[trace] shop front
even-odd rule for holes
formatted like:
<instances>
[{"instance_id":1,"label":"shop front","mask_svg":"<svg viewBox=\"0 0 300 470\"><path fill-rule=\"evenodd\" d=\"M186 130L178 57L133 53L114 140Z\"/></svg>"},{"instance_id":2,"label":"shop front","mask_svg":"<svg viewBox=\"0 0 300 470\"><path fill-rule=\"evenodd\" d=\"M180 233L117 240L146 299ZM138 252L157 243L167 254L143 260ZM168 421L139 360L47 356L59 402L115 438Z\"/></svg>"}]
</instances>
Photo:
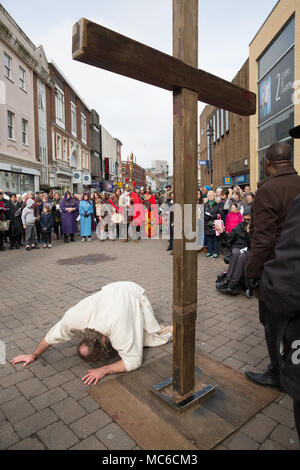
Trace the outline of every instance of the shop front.
<instances>
[{"instance_id":1,"label":"shop front","mask_svg":"<svg viewBox=\"0 0 300 470\"><path fill-rule=\"evenodd\" d=\"M40 171L35 169L22 166L8 164L4 163L0 163L0 188L7 192L19 194L26 192L31 191L35 192L39 190Z\"/></svg>"}]
</instances>

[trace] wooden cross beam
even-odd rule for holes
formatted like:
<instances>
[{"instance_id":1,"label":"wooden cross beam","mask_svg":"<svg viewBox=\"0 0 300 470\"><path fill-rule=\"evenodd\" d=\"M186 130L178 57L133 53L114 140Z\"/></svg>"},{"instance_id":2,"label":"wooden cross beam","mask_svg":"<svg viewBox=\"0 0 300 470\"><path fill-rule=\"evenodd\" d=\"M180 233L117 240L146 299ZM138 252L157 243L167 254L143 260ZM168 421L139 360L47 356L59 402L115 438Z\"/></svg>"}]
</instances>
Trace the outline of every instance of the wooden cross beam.
<instances>
[{"instance_id":1,"label":"wooden cross beam","mask_svg":"<svg viewBox=\"0 0 300 470\"><path fill-rule=\"evenodd\" d=\"M241 115L251 115L256 113L256 95L217 77L198 69L198 0L173 0L173 57L139 43L85 19L81 19L73 28L73 59L153 85L173 91L174 145L174 186L175 202L181 206L182 239L174 240L173 275L173 320L174 328L172 396L175 402L185 403L187 395L193 397L195 388L195 325L197 310L197 251L187 250L184 228L184 204L196 205L198 164L197 163L197 104L199 100ZM193 228L194 233L197 226L194 213Z\"/></svg>"},{"instance_id":2,"label":"wooden cross beam","mask_svg":"<svg viewBox=\"0 0 300 470\"><path fill-rule=\"evenodd\" d=\"M178 58L168 55L83 18L73 27L73 43L72 47L73 59L100 68L122 75L171 91L184 88L197 92L198 100L224 109L237 114L248 116L256 113L256 95L225 80L213 75L185 62L182 57ZM192 9L192 5L187 6Z\"/></svg>"}]
</instances>

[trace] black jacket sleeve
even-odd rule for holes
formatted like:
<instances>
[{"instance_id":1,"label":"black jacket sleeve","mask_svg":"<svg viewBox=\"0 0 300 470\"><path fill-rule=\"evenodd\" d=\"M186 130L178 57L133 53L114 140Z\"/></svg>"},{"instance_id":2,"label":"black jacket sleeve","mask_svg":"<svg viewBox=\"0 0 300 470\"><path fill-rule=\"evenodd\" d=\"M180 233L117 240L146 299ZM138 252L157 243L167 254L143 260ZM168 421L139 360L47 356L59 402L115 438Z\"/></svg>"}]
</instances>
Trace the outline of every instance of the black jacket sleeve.
<instances>
[{"instance_id":1,"label":"black jacket sleeve","mask_svg":"<svg viewBox=\"0 0 300 470\"><path fill-rule=\"evenodd\" d=\"M268 308L275 312L279 312L285 316L292 316L296 313L300 314L300 215L300 195L298 195L291 206L286 219L285 224L275 251L275 258L265 263L260 285L261 294Z\"/></svg>"}]
</instances>

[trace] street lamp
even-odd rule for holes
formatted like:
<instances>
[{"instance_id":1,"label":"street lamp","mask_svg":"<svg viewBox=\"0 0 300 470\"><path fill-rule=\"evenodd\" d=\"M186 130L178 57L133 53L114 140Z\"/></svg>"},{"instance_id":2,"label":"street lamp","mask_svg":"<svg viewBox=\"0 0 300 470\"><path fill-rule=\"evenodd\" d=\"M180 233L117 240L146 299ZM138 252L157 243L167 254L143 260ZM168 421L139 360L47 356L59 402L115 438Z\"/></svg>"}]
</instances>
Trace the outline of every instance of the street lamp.
<instances>
[{"instance_id":1,"label":"street lamp","mask_svg":"<svg viewBox=\"0 0 300 470\"><path fill-rule=\"evenodd\" d=\"M120 162L116 161L115 166L116 170L117 182L117 187L118 185L118 173L119 163Z\"/></svg>"},{"instance_id":2,"label":"street lamp","mask_svg":"<svg viewBox=\"0 0 300 470\"><path fill-rule=\"evenodd\" d=\"M207 130L207 135L209 138L210 152L210 156L208 172L210 173L210 182L211 188L212 190L213 184L213 162L212 145L212 141L214 134L214 130L211 124L210 124L208 129Z\"/></svg>"}]
</instances>

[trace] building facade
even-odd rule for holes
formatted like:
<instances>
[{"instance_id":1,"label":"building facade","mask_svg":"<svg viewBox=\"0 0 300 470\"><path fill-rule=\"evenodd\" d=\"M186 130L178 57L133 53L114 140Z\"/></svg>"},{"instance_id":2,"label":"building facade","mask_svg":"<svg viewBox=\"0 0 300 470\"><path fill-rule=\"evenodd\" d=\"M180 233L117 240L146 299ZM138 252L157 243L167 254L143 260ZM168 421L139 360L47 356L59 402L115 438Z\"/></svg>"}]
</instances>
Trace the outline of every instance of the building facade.
<instances>
[{"instance_id":1,"label":"building facade","mask_svg":"<svg viewBox=\"0 0 300 470\"><path fill-rule=\"evenodd\" d=\"M91 172L90 145L90 110L63 73L54 62L49 64L51 77L55 83L55 87L51 92L51 130L52 150L51 159L49 163L49 181L50 187L55 189L63 194L67 189L74 193L90 189L92 183Z\"/></svg>"},{"instance_id":2,"label":"building facade","mask_svg":"<svg viewBox=\"0 0 300 470\"><path fill-rule=\"evenodd\" d=\"M101 148L101 128L98 113L93 109L90 114L90 138L91 160L91 170L92 186L96 191L101 191L103 186L103 170Z\"/></svg>"},{"instance_id":3,"label":"building facade","mask_svg":"<svg viewBox=\"0 0 300 470\"><path fill-rule=\"evenodd\" d=\"M133 166L133 173L132 177L133 181L135 181L137 187L142 187L146 186L147 182L146 177L146 170L142 167L136 163L134 163ZM122 164L122 180L123 188L125 184L129 183L130 179L130 163L128 162L123 161Z\"/></svg>"},{"instance_id":4,"label":"building facade","mask_svg":"<svg viewBox=\"0 0 300 470\"><path fill-rule=\"evenodd\" d=\"M280 0L276 5L250 44L249 61L249 89L257 94L257 114L250 117L250 149L251 183L253 187L266 176L264 168L265 155L267 147L277 141L288 142L292 147L294 164L298 172L300 172L300 144L298 140L293 141L289 136L289 129L300 123L300 5L299 0Z\"/></svg>"},{"instance_id":5,"label":"building facade","mask_svg":"<svg viewBox=\"0 0 300 470\"><path fill-rule=\"evenodd\" d=\"M39 80L44 84L51 85L50 77L39 58L40 52L0 4L0 186L3 190L17 193L39 190L42 171L42 161L36 147L35 134L35 125L34 104L36 97L34 93L34 81Z\"/></svg>"},{"instance_id":6,"label":"building facade","mask_svg":"<svg viewBox=\"0 0 300 470\"><path fill-rule=\"evenodd\" d=\"M250 182L250 149L249 126L249 117L243 117L215 107L208 105L204 109L200 117L200 146L198 154L199 160L199 179L202 185L208 185L214 188L221 186L229 186L237 184L242 186ZM247 60L232 82L241 87L249 89L249 61Z\"/></svg>"}]
</instances>

